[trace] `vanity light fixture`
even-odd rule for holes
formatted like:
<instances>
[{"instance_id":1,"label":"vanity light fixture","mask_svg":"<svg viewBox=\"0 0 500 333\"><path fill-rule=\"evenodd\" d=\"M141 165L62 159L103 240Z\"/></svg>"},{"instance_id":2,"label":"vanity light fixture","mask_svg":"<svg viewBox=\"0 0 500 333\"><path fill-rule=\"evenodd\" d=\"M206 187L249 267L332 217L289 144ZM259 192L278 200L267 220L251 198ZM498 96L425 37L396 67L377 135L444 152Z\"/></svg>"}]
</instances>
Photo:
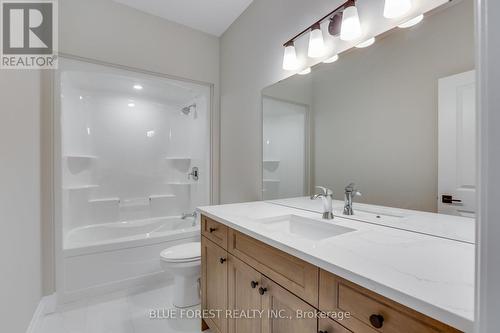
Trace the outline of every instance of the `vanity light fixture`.
<instances>
[{"instance_id":1,"label":"vanity light fixture","mask_svg":"<svg viewBox=\"0 0 500 333\"><path fill-rule=\"evenodd\" d=\"M328 27L329 35L336 36L340 35L341 40L354 40L360 37L362 33L358 12L356 6L356 0L348 0L338 7L293 37L283 45L285 48L284 52L283 65L283 70L294 70L298 69L300 65L297 58L294 42L296 39L308 33L310 34L309 39L308 56L312 58L319 58L325 55L327 49L326 48L323 35L321 28L321 23L327 20L331 20Z\"/></svg>"},{"instance_id":2,"label":"vanity light fixture","mask_svg":"<svg viewBox=\"0 0 500 333\"><path fill-rule=\"evenodd\" d=\"M397 26L400 28L408 28L416 25L422 21L425 15L421 14Z\"/></svg>"},{"instance_id":3,"label":"vanity light fixture","mask_svg":"<svg viewBox=\"0 0 500 333\"><path fill-rule=\"evenodd\" d=\"M398 18L403 16L409 12L412 7L412 5L411 0L385 0L384 13L384 17L390 19Z\"/></svg>"},{"instance_id":4,"label":"vanity light fixture","mask_svg":"<svg viewBox=\"0 0 500 333\"><path fill-rule=\"evenodd\" d=\"M299 65L296 54L295 46L293 41L291 41L286 44L285 45L284 57L283 62L283 69L286 70L294 70L298 69Z\"/></svg>"},{"instance_id":5,"label":"vanity light fixture","mask_svg":"<svg viewBox=\"0 0 500 333\"><path fill-rule=\"evenodd\" d=\"M311 73L311 67L308 67L298 73L300 75L306 75Z\"/></svg>"},{"instance_id":6,"label":"vanity light fixture","mask_svg":"<svg viewBox=\"0 0 500 333\"><path fill-rule=\"evenodd\" d=\"M355 5L355 1L349 1L346 8L344 10L343 15L340 35L340 39L347 41L351 41L356 39L360 37L362 33L361 25L357 8Z\"/></svg>"},{"instance_id":7,"label":"vanity light fixture","mask_svg":"<svg viewBox=\"0 0 500 333\"><path fill-rule=\"evenodd\" d=\"M331 57L324 60L323 63L327 63L327 64L331 63L336 62L339 58L338 54L335 54L335 55Z\"/></svg>"},{"instance_id":8,"label":"vanity light fixture","mask_svg":"<svg viewBox=\"0 0 500 333\"><path fill-rule=\"evenodd\" d=\"M311 28L308 51L308 56L312 58L318 58L324 56L326 50L324 42L323 35L320 24L319 22L314 24Z\"/></svg>"},{"instance_id":9,"label":"vanity light fixture","mask_svg":"<svg viewBox=\"0 0 500 333\"><path fill-rule=\"evenodd\" d=\"M139 84L136 84L132 87L136 90L142 90L143 88L143 86Z\"/></svg>"},{"instance_id":10,"label":"vanity light fixture","mask_svg":"<svg viewBox=\"0 0 500 333\"><path fill-rule=\"evenodd\" d=\"M355 46L357 48L365 48L370 46L374 44L375 40L376 40L375 37L373 37L360 43Z\"/></svg>"}]
</instances>

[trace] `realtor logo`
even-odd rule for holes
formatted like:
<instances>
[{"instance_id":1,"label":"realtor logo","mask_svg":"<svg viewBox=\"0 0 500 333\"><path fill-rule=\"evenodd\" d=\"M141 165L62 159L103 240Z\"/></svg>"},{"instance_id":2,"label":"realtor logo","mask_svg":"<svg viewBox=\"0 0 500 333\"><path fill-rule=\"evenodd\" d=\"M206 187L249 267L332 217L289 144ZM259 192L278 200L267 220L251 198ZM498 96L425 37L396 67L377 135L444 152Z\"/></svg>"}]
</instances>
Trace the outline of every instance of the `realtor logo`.
<instances>
[{"instance_id":1,"label":"realtor logo","mask_svg":"<svg viewBox=\"0 0 500 333\"><path fill-rule=\"evenodd\" d=\"M12 1L0 0L1 10L1 56L0 67L7 69L50 69L57 68L57 0L24 1Z\"/></svg>"}]
</instances>

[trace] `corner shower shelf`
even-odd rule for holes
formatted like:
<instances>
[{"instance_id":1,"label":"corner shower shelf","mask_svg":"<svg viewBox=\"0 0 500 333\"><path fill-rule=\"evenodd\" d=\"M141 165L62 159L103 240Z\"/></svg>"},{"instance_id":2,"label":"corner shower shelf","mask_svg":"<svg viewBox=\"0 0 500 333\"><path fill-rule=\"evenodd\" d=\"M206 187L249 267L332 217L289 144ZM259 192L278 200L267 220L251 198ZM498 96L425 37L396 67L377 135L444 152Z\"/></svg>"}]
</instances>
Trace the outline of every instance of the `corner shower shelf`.
<instances>
[{"instance_id":1,"label":"corner shower shelf","mask_svg":"<svg viewBox=\"0 0 500 333\"><path fill-rule=\"evenodd\" d=\"M263 179L263 182L274 183L278 183L281 181L277 179Z\"/></svg>"},{"instance_id":2,"label":"corner shower shelf","mask_svg":"<svg viewBox=\"0 0 500 333\"><path fill-rule=\"evenodd\" d=\"M165 157L166 160L183 161L189 161L193 158L190 157L182 156L169 156Z\"/></svg>"},{"instance_id":3,"label":"corner shower shelf","mask_svg":"<svg viewBox=\"0 0 500 333\"><path fill-rule=\"evenodd\" d=\"M111 198L106 198L92 199L87 202L92 203L97 203L114 202L119 202L120 200L121 199L117 197L113 197Z\"/></svg>"},{"instance_id":4,"label":"corner shower shelf","mask_svg":"<svg viewBox=\"0 0 500 333\"><path fill-rule=\"evenodd\" d=\"M174 198L177 196L173 194L166 194L164 195L153 195L149 196L149 199L152 200L157 199Z\"/></svg>"},{"instance_id":5,"label":"corner shower shelf","mask_svg":"<svg viewBox=\"0 0 500 333\"><path fill-rule=\"evenodd\" d=\"M98 188L100 186L98 185L78 185L74 186L71 186L65 187L62 189L72 191L81 190L85 190L94 188Z\"/></svg>"},{"instance_id":6,"label":"corner shower shelf","mask_svg":"<svg viewBox=\"0 0 500 333\"><path fill-rule=\"evenodd\" d=\"M267 159L262 161L264 162L262 163L280 163L280 160L276 159Z\"/></svg>"},{"instance_id":7,"label":"corner shower shelf","mask_svg":"<svg viewBox=\"0 0 500 333\"><path fill-rule=\"evenodd\" d=\"M167 185L185 186L194 185L199 183L197 182L187 182L177 181L173 181L171 182L167 182Z\"/></svg>"},{"instance_id":8,"label":"corner shower shelf","mask_svg":"<svg viewBox=\"0 0 500 333\"><path fill-rule=\"evenodd\" d=\"M74 155L65 155L64 157L68 159L98 159L98 157L93 155L87 155L81 154L83 155L76 154Z\"/></svg>"}]
</instances>

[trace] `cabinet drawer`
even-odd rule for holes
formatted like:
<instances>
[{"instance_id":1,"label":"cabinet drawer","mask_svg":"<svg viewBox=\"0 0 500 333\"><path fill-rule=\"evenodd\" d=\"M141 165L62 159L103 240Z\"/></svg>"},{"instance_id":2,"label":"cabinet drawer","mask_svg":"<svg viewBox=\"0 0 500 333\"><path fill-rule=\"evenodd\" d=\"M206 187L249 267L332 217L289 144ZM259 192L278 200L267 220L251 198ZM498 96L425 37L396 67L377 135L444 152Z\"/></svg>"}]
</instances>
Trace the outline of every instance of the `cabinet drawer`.
<instances>
[{"instance_id":1,"label":"cabinet drawer","mask_svg":"<svg viewBox=\"0 0 500 333\"><path fill-rule=\"evenodd\" d=\"M227 250L227 242L228 228L224 225L213 220L207 217L202 215L201 218L201 234L223 248Z\"/></svg>"},{"instance_id":2,"label":"cabinet drawer","mask_svg":"<svg viewBox=\"0 0 500 333\"><path fill-rule=\"evenodd\" d=\"M316 267L306 262L277 249L229 228L228 233L228 251L263 274L312 305L318 307L318 297L319 269Z\"/></svg>"},{"instance_id":3,"label":"cabinet drawer","mask_svg":"<svg viewBox=\"0 0 500 333\"><path fill-rule=\"evenodd\" d=\"M359 333L374 333L378 332L389 333L435 333L457 333L459 331L433 319L386 298L325 271L321 270L320 275L320 294L319 307L322 312L339 311L349 312L351 317L344 319L342 323L348 328L354 332Z\"/></svg>"},{"instance_id":4,"label":"cabinet drawer","mask_svg":"<svg viewBox=\"0 0 500 333\"><path fill-rule=\"evenodd\" d=\"M336 322L331 319L329 319L321 318L320 320L319 318L319 323L318 332L321 333L352 333L352 332Z\"/></svg>"}]
</instances>

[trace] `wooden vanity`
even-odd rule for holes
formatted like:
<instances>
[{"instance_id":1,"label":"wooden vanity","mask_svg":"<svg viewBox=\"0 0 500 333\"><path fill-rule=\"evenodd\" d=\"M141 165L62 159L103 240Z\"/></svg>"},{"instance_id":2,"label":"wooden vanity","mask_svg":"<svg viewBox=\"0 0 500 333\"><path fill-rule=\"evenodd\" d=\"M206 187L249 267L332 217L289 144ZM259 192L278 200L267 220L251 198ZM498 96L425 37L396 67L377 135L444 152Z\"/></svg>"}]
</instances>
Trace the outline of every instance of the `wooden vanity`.
<instances>
[{"instance_id":1,"label":"wooden vanity","mask_svg":"<svg viewBox=\"0 0 500 333\"><path fill-rule=\"evenodd\" d=\"M349 333L421 333L460 332L451 327L321 269L293 256L230 228L205 216L201 216L202 272L202 310L222 310L219 316L207 316L202 323L203 330L209 328L215 333ZM263 316L251 316L235 319L231 316L226 316L226 310L260 310ZM297 318L297 309L302 314L307 314L307 318ZM339 314L346 316L340 319Z\"/></svg>"}]
</instances>

